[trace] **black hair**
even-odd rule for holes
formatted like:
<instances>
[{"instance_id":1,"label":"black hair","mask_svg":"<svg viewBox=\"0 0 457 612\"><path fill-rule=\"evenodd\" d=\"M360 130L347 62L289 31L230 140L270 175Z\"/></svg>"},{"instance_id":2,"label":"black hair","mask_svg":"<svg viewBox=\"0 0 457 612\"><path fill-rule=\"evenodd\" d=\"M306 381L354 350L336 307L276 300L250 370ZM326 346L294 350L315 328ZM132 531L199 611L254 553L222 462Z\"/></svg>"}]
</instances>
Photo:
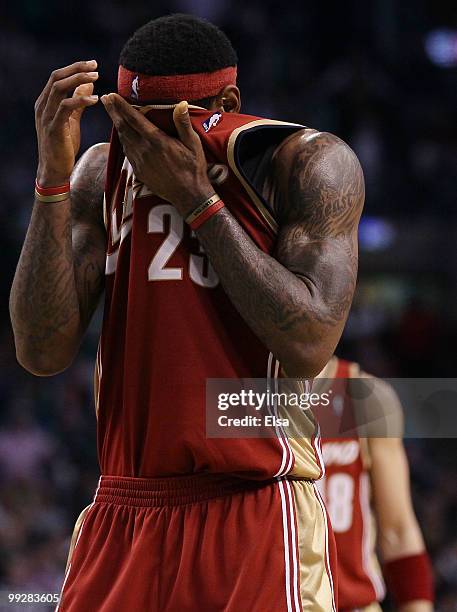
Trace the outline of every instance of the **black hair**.
<instances>
[{"instance_id":1,"label":"black hair","mask_svg":"<svg viewBox=\"0 0 457 612\"><path fill-rule=\"evenodd\" d=\"M211 72L237 64L237 55L228 38L219 28L205 20L188 14L174 14L152 20L137 30L124 46L120 55L120 64L129 70L153 76L170 76L180 74L189 74L205 72Z\"/></svg>"}]
</instances>

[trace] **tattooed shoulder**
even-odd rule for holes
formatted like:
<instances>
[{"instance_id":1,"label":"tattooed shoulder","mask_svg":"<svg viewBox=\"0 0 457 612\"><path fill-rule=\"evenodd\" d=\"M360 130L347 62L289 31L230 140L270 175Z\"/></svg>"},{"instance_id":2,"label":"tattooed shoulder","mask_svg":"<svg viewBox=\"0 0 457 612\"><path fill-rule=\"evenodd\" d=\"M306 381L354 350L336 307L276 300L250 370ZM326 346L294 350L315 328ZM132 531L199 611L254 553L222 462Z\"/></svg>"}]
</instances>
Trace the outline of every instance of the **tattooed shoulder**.
<instances>
[{"instance_id":1,"label":"tattooed shoulder","mask_svg":"<svg viewBox=\"0 0 457 612\"><path fill-rule=\"evenodd\" d=\"M82 155L73 172L71 182L71 216L73 255L76 288L78 296L81 323L83 328L87 326L97 305L104 283L104 266L106 243L106 236L103 212L103 198L109 145L104 143L92 147Z\"/></svg>"},{"instance_id":2,"label":"tattooed shoulder","mask_svg":"<svg viewBox=\"0 0 457 612\"><path fill-rule=\"evenodd\" d=\"M88 220L103 226L103 197L109 148L109 143L100 143L89 148L81 157L75 167L71 179L71 193L72 219L74 223L80 221Z\"/></svg>"},{"instance_id":3,"label":"tattooed shoulder","mask_svg":"<svg viewBox=\"0 0 457 612\"><path fill-rule=\"evenodd\" d=\"M334 135L306 129L299 133L280 150L274 164L279 197L279 230L276 248L276 258L307 284L313 294L320 296L320 301L313 314L315 319L329 328L339 329L348 314L356 284L358 251L357 242L357 231L364 200L364 183L362 170L355 154L345 143Z\"/></svg>"},{"instance_id":4,"label":"tattooed shoulder","mask_svg":"<svg viewBox=\"0 0 457 612\"><path fill-rule=\"evenodd\" d=\"M296 138L290 140L280 152L275 162L275 168L277 179L281 185L280 222L287 223L299 223L306 231L309 238L320 239L345 234L356 226L362 210L364 199L364 182L362 169L356 155L346 143L333 134L306 129L299 133Z\"/></svg>"}]
</instances>

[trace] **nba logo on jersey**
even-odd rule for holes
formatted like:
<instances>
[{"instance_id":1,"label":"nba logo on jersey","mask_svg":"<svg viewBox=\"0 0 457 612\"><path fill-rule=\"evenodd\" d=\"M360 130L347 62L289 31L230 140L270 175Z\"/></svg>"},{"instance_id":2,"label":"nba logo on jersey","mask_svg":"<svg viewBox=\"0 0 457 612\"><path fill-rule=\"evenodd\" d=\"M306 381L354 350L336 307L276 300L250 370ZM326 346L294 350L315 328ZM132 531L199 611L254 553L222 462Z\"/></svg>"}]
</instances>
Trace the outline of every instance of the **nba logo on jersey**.
<instances>
[{"instance_id":1,"label":"nba logo on jersey","mask_svg":"<svg viewBox=\"0 0 457 612\"><path fill-rule=\"evenodd\" d=\"M211 129L217 125L222 117L222 113L214 113L213 115L202 124L206 134L208 131L209 133L210 129Z\"/></svg>"},{"instance_id":2,"label":"nba logo on jersey","mask_svg":"<svg viewBox=\"0 0 457 612\"><path fill-rule=\"evenodd\" d=\"M131 97L137 100L138 100L139 96L138 88L139 86L139 77L138 75L133 79L131 87L132 88Z\"/></svg>"}]
</instances>

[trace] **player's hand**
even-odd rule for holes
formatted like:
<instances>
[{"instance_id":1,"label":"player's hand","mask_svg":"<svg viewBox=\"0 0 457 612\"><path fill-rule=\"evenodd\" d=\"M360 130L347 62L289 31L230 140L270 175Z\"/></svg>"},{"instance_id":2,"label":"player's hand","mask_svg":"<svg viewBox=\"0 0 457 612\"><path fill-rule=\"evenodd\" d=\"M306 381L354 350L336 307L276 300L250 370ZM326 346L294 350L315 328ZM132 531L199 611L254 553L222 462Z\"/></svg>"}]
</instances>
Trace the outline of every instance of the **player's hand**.
<instances>
[{"instance_id":1,"label":"player's hand","mask_svg":"<svg viewBox=\"0 0 457 612\"><path fill-rule=\"evenodd\" d=\"M80 147L80 122L81 116L86 107L93 105L98 101L98 96L93 95L94 82L98 79L97 62L93 60L88 62L78 62L52 72L50 77L45 87L35 103L35 121L38 140L39 160L37 176L38 183L44 187L59 186L68 182L75 163L75 159ZM73 92L72 97L67 98L68 92Z\"/></svg>"},{"instance_id":2,"label":"player's hand","mask_svg":"<svg viewBox=\"0 0 457 612\"><path fill-rule=\"evenodd\" d=\"M181 214L185 217L203 201L214 193L207 174L207 163L201 142L190 121L187 102L181 102L175 107L173 117L179 139L171 137L157 127L117 94L109 94L101 99L116 128L125 154L132 165L135 176L156 195L174 205Z\"/></svg>"}]
</instances>

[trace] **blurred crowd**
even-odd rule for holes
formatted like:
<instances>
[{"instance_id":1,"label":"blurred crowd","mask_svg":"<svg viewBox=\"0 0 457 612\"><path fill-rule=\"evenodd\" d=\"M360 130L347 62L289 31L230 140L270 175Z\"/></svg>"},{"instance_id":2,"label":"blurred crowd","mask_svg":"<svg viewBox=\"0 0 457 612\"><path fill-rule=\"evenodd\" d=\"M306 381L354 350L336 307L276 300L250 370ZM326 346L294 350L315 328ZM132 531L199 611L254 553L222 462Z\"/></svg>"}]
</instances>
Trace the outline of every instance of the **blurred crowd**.
<instances>
[{"instance_id":1,"label":"blurred crowd","mask_svg":"<svg viewBox=\"0 0 457 612\"><path fill-rule=\"evenodd\" d=\"M149 19L169 12L191 12L211 19L228 33L240 55L239 78L244 112L290 120L334 132L349 142L361 159L367 182L366 215L390 219L398 239L374 252L362 248L360 285L339 354L360 361L365 369L380 376L431 377L454 376L454 347L457 342L457 325L453 306L457 280L457 259L453 250L456 227L455 203L457 190L457 69L434 66L424 51L424 37L434 27L457 27L457 11L444 2L421 0L371 2L352 0L325 9L320 3L290 0L285 4L268 0L163 0L155 2L102 0L70 2L18 0L3 7L0 23L0 111L2 122L0 133L0 223L2 230L2 271L0 289L0 592L59 592L62 580L71 530L78 513L91 501L98 476L92 384L92 373L101 313L97 313L80 356L68 371L52 379L36 379L16 366L7 307L9 289L30 213L36 164L33 105L52 69L80 59L98 59L101 76L96 88L99 94L114 90L119 50L131 32ZM457 611L457 441L407 440L415 505L434 564L438 595L437 612ZM109 138L109 123L102 107L90 109L84 119L82 148ZM438 241L427 248L426 236L413 232L418 222L437 231ZM413 267L425 255L429 264Z\"/></svg>"}]
</instances>

